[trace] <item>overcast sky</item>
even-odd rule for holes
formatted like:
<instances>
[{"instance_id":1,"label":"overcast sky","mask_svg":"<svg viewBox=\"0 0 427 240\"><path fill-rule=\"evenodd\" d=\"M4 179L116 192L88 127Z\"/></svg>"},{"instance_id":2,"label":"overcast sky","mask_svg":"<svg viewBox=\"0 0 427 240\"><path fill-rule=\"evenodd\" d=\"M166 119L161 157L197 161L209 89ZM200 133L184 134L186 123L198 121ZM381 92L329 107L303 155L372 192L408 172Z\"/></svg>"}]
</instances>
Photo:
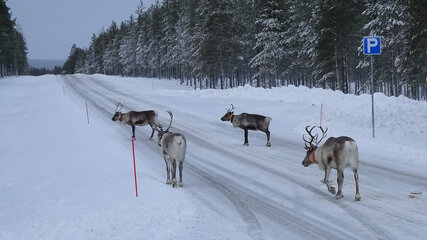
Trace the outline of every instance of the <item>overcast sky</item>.
<instances>
[{"instance_id":1,"label":"overcast sky","mask_svg":"<svg viewBox=\"0 0 427 240\"><path fill-rule=\"evenodd\" d=\"M88 47L93 33L98 34L103 28L107 29L114 20L119 25L121 21L127 20L131 14L135 14L136 9L139 4L140 0L7 0L6 3L9 8L13 18L17 19L18 28L24 35L28 49L28 59L66 60L69 55L71 47L75 42L78 47ZM142 0L146 8L157 0Z\"/></svg>"}]
</instances>

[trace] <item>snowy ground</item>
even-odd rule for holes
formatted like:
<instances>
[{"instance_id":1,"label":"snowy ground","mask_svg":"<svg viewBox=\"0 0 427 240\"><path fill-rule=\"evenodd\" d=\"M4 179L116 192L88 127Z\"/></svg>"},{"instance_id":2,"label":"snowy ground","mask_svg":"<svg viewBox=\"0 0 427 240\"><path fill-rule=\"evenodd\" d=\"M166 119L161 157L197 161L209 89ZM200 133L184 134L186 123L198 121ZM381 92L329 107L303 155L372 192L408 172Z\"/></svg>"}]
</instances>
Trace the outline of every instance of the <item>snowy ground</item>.
<instances>
[{"instance_id":1,"label":"snowy ground","mask_svg":"<svg viewBox=\"0 0 427 240\"><path fill-rule=\"evenodd\" d=\"M79 75L26 77L0 79L0 239L10 240L25 239L293 239L421 239L427 234L427 103L414 101L403 97L391 98L376 93L376 138L372 140L370 95L354 96L326 90L289 87L270 89L259 89L248 87L226 90L192 90L173 80L110 77L102 75ZM354 202L355 183L350 169L345 171L344 198L336 201L320 181L324 174L315 166L305 168L300 164L305 154L302 139L305 125L319 125L321 103L323 107L322 125L329 128L328 136L349 135L359 144L360 162L359 171L362 201ZM162 123L168 123L167 109L175 113L172 131L183 132L189 144L184 168L184 188L174 189L165 184L166 174L164 163L156 142L147 140L152 130L148 127L137 127L136 150L139 198L135 198L131 145L131 127L110 121L117 101L125 104L124 110L157 109ZM243 147L243 130L232 128L230 123L219 121L232 102L237 113L244 112L263 114L271 117L272 148L265 147L265 134L258 132L249 132L249 147ZM91 124L87 124L85 104L87 100ZM422 192L412 199L408 197L413 191ZM334 171L330 179L335 181L336 175Z\"/></svg>"}]
</instances>

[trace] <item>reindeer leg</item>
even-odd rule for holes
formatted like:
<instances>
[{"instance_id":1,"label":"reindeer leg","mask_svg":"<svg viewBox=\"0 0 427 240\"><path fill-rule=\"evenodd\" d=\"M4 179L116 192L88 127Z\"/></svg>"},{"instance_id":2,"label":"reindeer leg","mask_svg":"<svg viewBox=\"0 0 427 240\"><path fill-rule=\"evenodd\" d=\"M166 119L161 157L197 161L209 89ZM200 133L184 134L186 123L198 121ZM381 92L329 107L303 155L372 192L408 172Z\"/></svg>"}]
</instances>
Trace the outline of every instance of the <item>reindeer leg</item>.
<instances>
[{"instance_id":1,"label":"reindeer leg","mask_svg":"<svg viewBox=\"0 0 427 240\"><path fill-rule=\"evenodd\" d=\"M171 167L172 173L172 187L177 187L176 174L176 161L174 158L172 161L172 169Z\"/></svg>"},{"instance_id":2,"label":"reindeer leg","mask_svg":"<svg viewBox=\"0 0 427 240\"><path fill-rule=\"evenodd\" d=\"M183 167L183 161L180 161L179 164L179 168L180 180L178 184L179 187L183 187L182 175Z\"/></svg>"},{"instance_id":3,"label":"reindeer leg","mask_svg":"<svg viewBox=\"0 0 427 240\"><path fill-rule=\"evenodd\" d=\"M337 178L338 188L338 192L336 196L335 197L337 200L343 197L342 191L342 187L344 179L343 169L337 168Z\"/></svg>"},{"instance_id":4,"label":"reindeer leg","mask_svg":"<svg viewBox=\"0 0 427 240\"><path fill-rule=\"evenodd\" d=\"M244 139L245 137L244 144L242 145L247 146L249 145L248 140L248 129L244 129Z\"/></svg>"},{"instance_id":5,"label":"reindeer leg","mask_svg":"<svg viewBox=\"0 0 427 240\"><path fill-rule=\"evenodd\" d=\"M270 131L267 129L265 133L266 133L267 137L267 142L266 146L270 147L271 146L270 137Z\"/></svg>"},{"instance_id":6,"label":"reindeer leg","mask_svg":"<svg viewBox=\"0 0 427 240\"><path fill-rule=\"evenodd\" d=\"M150 140L154 139L153 138L154 133L155 131L155 127L154 127L150 125L152 129L152 133L149 139Z\"/></svg>"},{"instance_id":7,"label":"reindeer leg","mask_svg":"<svg viewBox=\"0 0 427 240\"><path fill-rule=\"evenodd\" d=\"M170 184L172 183L170 177L170 166L169 168L168 159L167 161L166 157L164 157L165 163L166 164L167 178L166 184Z\"/></svg>"},{"instance_id":8,"label":"reindeer leg","mask_svg":"<svg viewBox=\"0 0 427 240\"><path fill-rule=\"evenodd\" d=\"M355 201L360 201L361 199L359 191L358 176L357 168L356 168L354 169L353 169L355 181L356 183L356 190Z\"/></svg>"},{"instance_id":9,"label":"reindeer leg","mask_svg":"<svg viewBox=\"0 0 427 240\"><path fill-rule=\"evenodd\" d=\"M336 192L335 188L330 185L329 181L329 177L331 169L331 167L327 166L325 166L325 171L324 182L327 186L328 190L331 194L335 194Z\"/></svg>"},{"instance_id":10,"label":"reindeer leg","mask_svg":"<svg viewBox=\"0 0 427 240\"><path fill-rule=\"evenodd\" d=\"M132 137L135 141L135 125L131 125L132 129Z\"/></svg>"}]
</instances>

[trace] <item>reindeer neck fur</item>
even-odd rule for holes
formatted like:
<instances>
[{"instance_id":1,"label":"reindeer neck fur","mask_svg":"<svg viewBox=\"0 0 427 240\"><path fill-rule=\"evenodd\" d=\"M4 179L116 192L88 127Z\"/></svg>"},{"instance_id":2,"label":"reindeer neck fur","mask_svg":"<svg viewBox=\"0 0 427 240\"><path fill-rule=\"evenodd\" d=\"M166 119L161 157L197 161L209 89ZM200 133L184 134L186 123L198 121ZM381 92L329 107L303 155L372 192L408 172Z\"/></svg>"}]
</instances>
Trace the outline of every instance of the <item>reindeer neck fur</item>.
<instances>
[{"instance_id":1,"label":"reindeer neck fur","mask_svg":"<svg viewBox=\"0 0 427 240\"><path fill-rule=\"evenodd\" d=\"M121 113L120 111L120 115L118 120L119 120L121 124L130 124L128 123L129 121L129 115L126 113Z\"/></svg>"},{"instance_id":2,"label":"reindeer neck fur","mask_svg":"<svg viewBox=\"0 0 427 240\"><path fill-rule=\"evenodd\" d=\"M324 170L326 165L327 165L326 161L324 161L324 150L322 145L321 147L317 147L315 151L313 151L311 157L310 155L310 159L315 159L315 162L320 169Z\"/></svg>"},{"instance_id":3,"label":"reindeer neck fur","mask_svg":"<svg viewBox=\"0 0 427 240\"><path fill-rule=\"evenodd\" d=\"M240 115L235 115L233 114L230 119L231 124L232 122L233 127L238 128L240 125Z\"/></svg>"}]
</instances>

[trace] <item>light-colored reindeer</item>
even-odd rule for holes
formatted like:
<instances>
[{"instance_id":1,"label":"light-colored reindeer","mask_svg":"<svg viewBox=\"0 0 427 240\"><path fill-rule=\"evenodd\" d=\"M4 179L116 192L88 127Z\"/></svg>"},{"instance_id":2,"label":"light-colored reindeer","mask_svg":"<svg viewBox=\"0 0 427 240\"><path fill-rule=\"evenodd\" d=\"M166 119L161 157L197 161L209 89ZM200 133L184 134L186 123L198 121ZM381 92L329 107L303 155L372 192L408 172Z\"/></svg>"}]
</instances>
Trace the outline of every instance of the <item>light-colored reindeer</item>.
<instances>
[{"instance_id":1,"label":"light-colored reindeer","mask_svg":"<svg viewBox=\"0 0 427 240\"><path fill-rule=\"evenodd\" d=\"M329 178L331 168L337 169L337 175L338 191L335 198L339 199L343 197L342 189L344 178L344 168L351 167L353 171L356 184L356 188L355 201L360 201L361 197L360 198L358 179L358 162L359 164L358 148L356 143L351 137L343 136L336 138L332 137L328 138L324 144L320 146L317 145L326 137L327 127L325 131L321 126L322 137L318 141L318 134L313 136L311 132L316 127L311 127L307 126L305 129L310 137L308 141L303 134L303 139L305 142L305 148L307 151L306 155L302 163L304 167L306 167L314 163L318 165L325 173L323 182L326 184L329 192L335 194L335 188L330 185Z\"/></svg>"},{"instance_id":2,"label":"light-colored reindeer","mask_svg":"<svg viewBox=\"0 0 427 240\"><path fill-rule=\"evenodd\" d=\"M132 128L132 138L135 139L135 126L141 126L148 125L152 128L152 132L150 138L149 137L150 141L152 139L157 125L158 125L157 112L153 110L143 111L130 111L126 113L122 113L121 110L124 106L120 103L118 103L117 102L114 116L112 117L112 121L120 121L120 123L130 125Z\"/></svg>"},{"instance_id":3,"label":"light-colored reindeer","mask_svg":"<svg viewBox=\"0 0 427 240\"><path fill-rule=\"evenodd\" d=\"M158 133L157 135L158 139L158 145L161 146L161 150L166 166L167 177L166 184L170 184L174 187L182 187L183 185L182 177L183 167L186 151L186 140L184 136L180 133L175 133L169 132L172 123L173 117L172 112L168 111L170 118L170 124L164 131L161 125L158 125L157 129ZM176 175L176 171L177 163L179 168L179 175L180 179L177 185Z\"/></svg>"},{"instance_id":4,"label":"light-colored reindeer","mask_svg":"<svg viewBox=\"0 0 427 240\"><path fill-rule=\"evenodd\" d=\"M232 108L227 110L226 114L220 119L223 121L230 121L235 128L240 128L244 130L244 146L249 146L248 139L248 130L259 130L266 133L267 139L266 146L271 147L269 126L271 119L270 117L262 116L263 115L254 114L242 113L238 115L234 115L234 107L231 103Z\"/></svg>"}]
</instances>

